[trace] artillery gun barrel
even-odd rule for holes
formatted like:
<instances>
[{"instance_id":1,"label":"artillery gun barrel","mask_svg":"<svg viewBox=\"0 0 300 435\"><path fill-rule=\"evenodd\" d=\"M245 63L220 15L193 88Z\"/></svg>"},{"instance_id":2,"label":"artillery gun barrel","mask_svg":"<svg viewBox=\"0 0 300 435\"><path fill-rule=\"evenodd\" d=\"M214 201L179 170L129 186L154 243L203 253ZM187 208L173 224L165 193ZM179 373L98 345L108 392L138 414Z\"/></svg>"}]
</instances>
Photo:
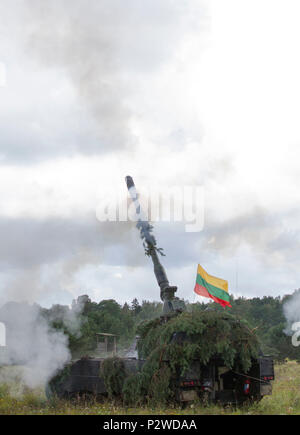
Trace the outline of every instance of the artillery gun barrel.
<instances>
[{"instance_id":1,"label":"artillery gun barrel","mask_svg":"<svg viewBox=\"0 0 300 435\"><path fill-rule=\"evenodd\" d=\"M160 261L156 251L155 248L148 243L148 247L151 258L153 263L155 276L159 286L160 287L162 291L164 288L169 286L169 283L165 270Z\"/></svg>"},{"instance_id":2,"label":"artillery gun barrel","mask_svg":"<svg viewBox=\"0 0 300 435\"><path fill-rule=\"evenodd\" d=\"M154 271L158 284L160 288L160 297L164 304L163 309L163 314L168 314L174 311L174 307L173 306L172 301L174 301L174 295L177 290L177 286L170 286L165 270L160 261L157 253L156 249L148 244L149 253L151 257L154 267Z\"/></svg>"},{"instance_id":3,"label":"artillery gun barrel","mask_svg":"<svg viewBox=\"0 0 300 435\"><path fill-rule=\"evenodd\" d=\"M149 224L145 219L140 205L137 191L134 183L132 177L128 176L125 178L128 190L136 210L136 214L138 218L138 228L143 232L142 235L145 236L145 241L147 253L151 256L154 268L154 272L159 286L161 290L170 285L164 268L161 263L159 259L155 245L156 243L155 238L150 233L150 228Z\"/></svg>"},{"instance_id":4,"label":"artillery gun barrel","mask_svg":"<svg viewBox=\"0 0 300 435\"><path fill-rule=\"evenodd\" d=\"M129 193L136 209L136 214L138 218L138 222L137 226L140 230L142 237L145 241L144 245L146 249L146 253L151 257L154 268L154 273L160 289L160 296L164 304L163 313L167 314L174 311L172 302L174 299L174 295L177 290L176 286L170 286L165 270L160 261L158 255L158 249L156 246L156 242L155 238L151 233L152 228L144 216L140 205L136 188L133 181L132 177L128 176L125 179Z\"/></svg>"}]
</instances>

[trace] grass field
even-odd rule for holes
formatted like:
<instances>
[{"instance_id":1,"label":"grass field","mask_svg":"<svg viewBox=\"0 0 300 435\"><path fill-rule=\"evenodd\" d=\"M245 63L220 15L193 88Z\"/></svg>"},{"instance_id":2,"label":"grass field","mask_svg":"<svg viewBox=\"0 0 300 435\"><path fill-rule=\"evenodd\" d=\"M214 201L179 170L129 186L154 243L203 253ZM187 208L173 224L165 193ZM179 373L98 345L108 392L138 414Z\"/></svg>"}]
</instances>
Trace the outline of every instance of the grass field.
<instances>
[{"instance_id":1,"label":"grass field","mask_svg":"<svg viewBox=\"0 0 300 435\"><path fill-rule=\"evenodd\" d=\"M82 401L76 402L54 399L50 401L47 400L42 390L31 390L15 382L4 384L1 380L1 368L0 371L0 415L9 414L34 414L38 415L43 414L64 414L73 415L80 414L89 415L144 414L148 415L155 414L169 415L190 414L194 415L209 414L246 414L250 415L259 414L300 414L300 365L293 361L290 361L285 364L275 366L275 373L276 379L273 383L273 392L272 396L267 396L263 398L261 402L245 407L237 408L225 407L214 405L206 406L195 404L183 409L179 408L126 408L115 406L109 402L103 403L99 403L91 401L87 402Z\"/></svg>"}]
</instances>

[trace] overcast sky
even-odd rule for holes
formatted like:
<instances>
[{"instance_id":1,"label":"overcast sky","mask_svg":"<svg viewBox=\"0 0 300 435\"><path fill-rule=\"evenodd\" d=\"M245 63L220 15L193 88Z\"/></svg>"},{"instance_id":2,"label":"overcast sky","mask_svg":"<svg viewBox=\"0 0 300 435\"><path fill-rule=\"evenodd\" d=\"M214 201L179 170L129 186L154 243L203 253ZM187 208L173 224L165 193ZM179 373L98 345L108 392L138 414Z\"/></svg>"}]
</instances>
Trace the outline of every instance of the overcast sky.
<instances>
[{"instance_id":1,"label":"overcast sky","mask_svg":"<svg viewBox=\"0 0 300 435\"><path fill-rule=\"evenodd\" d=\"M124 177L132 174L138 188L162 190L174 186L203 186L205 197L205 224L202 232L186 233L184 223L156 223L155 233L167 256L163 258L171 285L178 285L178 296L192 301L196 299L193 290L198 262L210 273L228 280L230 293L239 296L285 295L300 287L299 231L300 227L299 183L300 133L300 3L296 0L126 0L2 0L0 7L0 71L6 71L6 85L0 88L0 301L25 300L48 306L54 303L70 304L73 298L85 293L96 301L113 298L122 303L134 299L159 300L159 295L150 260L145 257L139 235L132 223L100 223L96 218L97 207L116 191L126 202L127 194Z\"/></svg>"}]
</instances>

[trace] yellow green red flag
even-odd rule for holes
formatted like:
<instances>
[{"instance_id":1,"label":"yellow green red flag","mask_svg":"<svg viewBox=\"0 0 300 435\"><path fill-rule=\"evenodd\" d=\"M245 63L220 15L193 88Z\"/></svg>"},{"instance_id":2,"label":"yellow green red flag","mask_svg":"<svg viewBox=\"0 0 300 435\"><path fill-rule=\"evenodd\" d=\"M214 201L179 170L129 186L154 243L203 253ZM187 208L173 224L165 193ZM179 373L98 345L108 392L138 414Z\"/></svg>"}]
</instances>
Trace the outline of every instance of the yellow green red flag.
<instances>
[{"instance_id":1,"label":"yellow green red flag","mask_svg":"<svg viewBox=\"0 0 300 435\"><path fill-rule=\"evenodd\" d=\"M228 281L213 276L208 274L199 263L198 267L195 287L194 292L201 296L212 298L216 302L220 304L224 307L227 306L231 307L230 301L230 297L228 291Z\"/></svg>"}]
</instances>

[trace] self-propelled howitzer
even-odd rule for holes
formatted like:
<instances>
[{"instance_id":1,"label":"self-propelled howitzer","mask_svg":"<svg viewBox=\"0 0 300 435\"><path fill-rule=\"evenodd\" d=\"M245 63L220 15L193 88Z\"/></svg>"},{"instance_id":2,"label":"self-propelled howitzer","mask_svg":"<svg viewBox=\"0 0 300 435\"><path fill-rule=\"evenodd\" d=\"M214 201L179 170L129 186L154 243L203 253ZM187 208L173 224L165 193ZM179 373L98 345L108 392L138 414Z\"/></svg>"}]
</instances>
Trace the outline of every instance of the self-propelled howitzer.
<instances>
[{"instance_id":1,"label":"self-propelled howitzer","mask_svg":"<svg viewBox=\"0 0 300 435\"><path fill-rule=\"evenodd\" d=\"M183 311L185 308L185 302L174 296L177 290L177 286L170 286L165 270L160 261L158 253L162 254L162 250L156 246L156 240L152 233L152 227L145 218L140 205L138 195L132 177L128 176L125 179L129 193L132 199L136 211L136 215L138 219L137 227L140 231L141 237L144 241L145 254L151 258L153 263L155 276L160 289L160 297L164 304L163 307L163 314L167 315L174 312Z\"/></svg>"},{"instance_id":2,"label":"self-propelled howitzer","mask_svg":"<svg viewBox=\"0 0 300 435\"><path fill-rule=\"evenodd\" d=\"M181 403L188 403L199 399L205 402L220 402L226 404L241 404L250 400L260 400L263 396L272 394L271 380L274 380L274 368L272 358L257 354L258 343L252 331L238 319L224 311L202 310L181 313L185 308L184 302L174 296L178 287L170 286L166 272L160 261L160 255L164 253L158 247L149 222L143 215L132 178L126 176L126 183L138 217L137 227L140 232L146 255L152 258L156 280L160 288L160 296L163 303L163 315L140 325L136 339L138 353L133 356L127 353L123 356L108 358L101 354L95 357L85 356L78 360L74 360L53 378L48 385L46 393L50 396L54 393L61 397L78 397L91 394L95 397L117 397L134 406L159 397L170 402L174 400ZM110 330L97 335L108 337L112 335ZM164 395L168 391L168 397Z\"/></svg>"}]
</instances>

